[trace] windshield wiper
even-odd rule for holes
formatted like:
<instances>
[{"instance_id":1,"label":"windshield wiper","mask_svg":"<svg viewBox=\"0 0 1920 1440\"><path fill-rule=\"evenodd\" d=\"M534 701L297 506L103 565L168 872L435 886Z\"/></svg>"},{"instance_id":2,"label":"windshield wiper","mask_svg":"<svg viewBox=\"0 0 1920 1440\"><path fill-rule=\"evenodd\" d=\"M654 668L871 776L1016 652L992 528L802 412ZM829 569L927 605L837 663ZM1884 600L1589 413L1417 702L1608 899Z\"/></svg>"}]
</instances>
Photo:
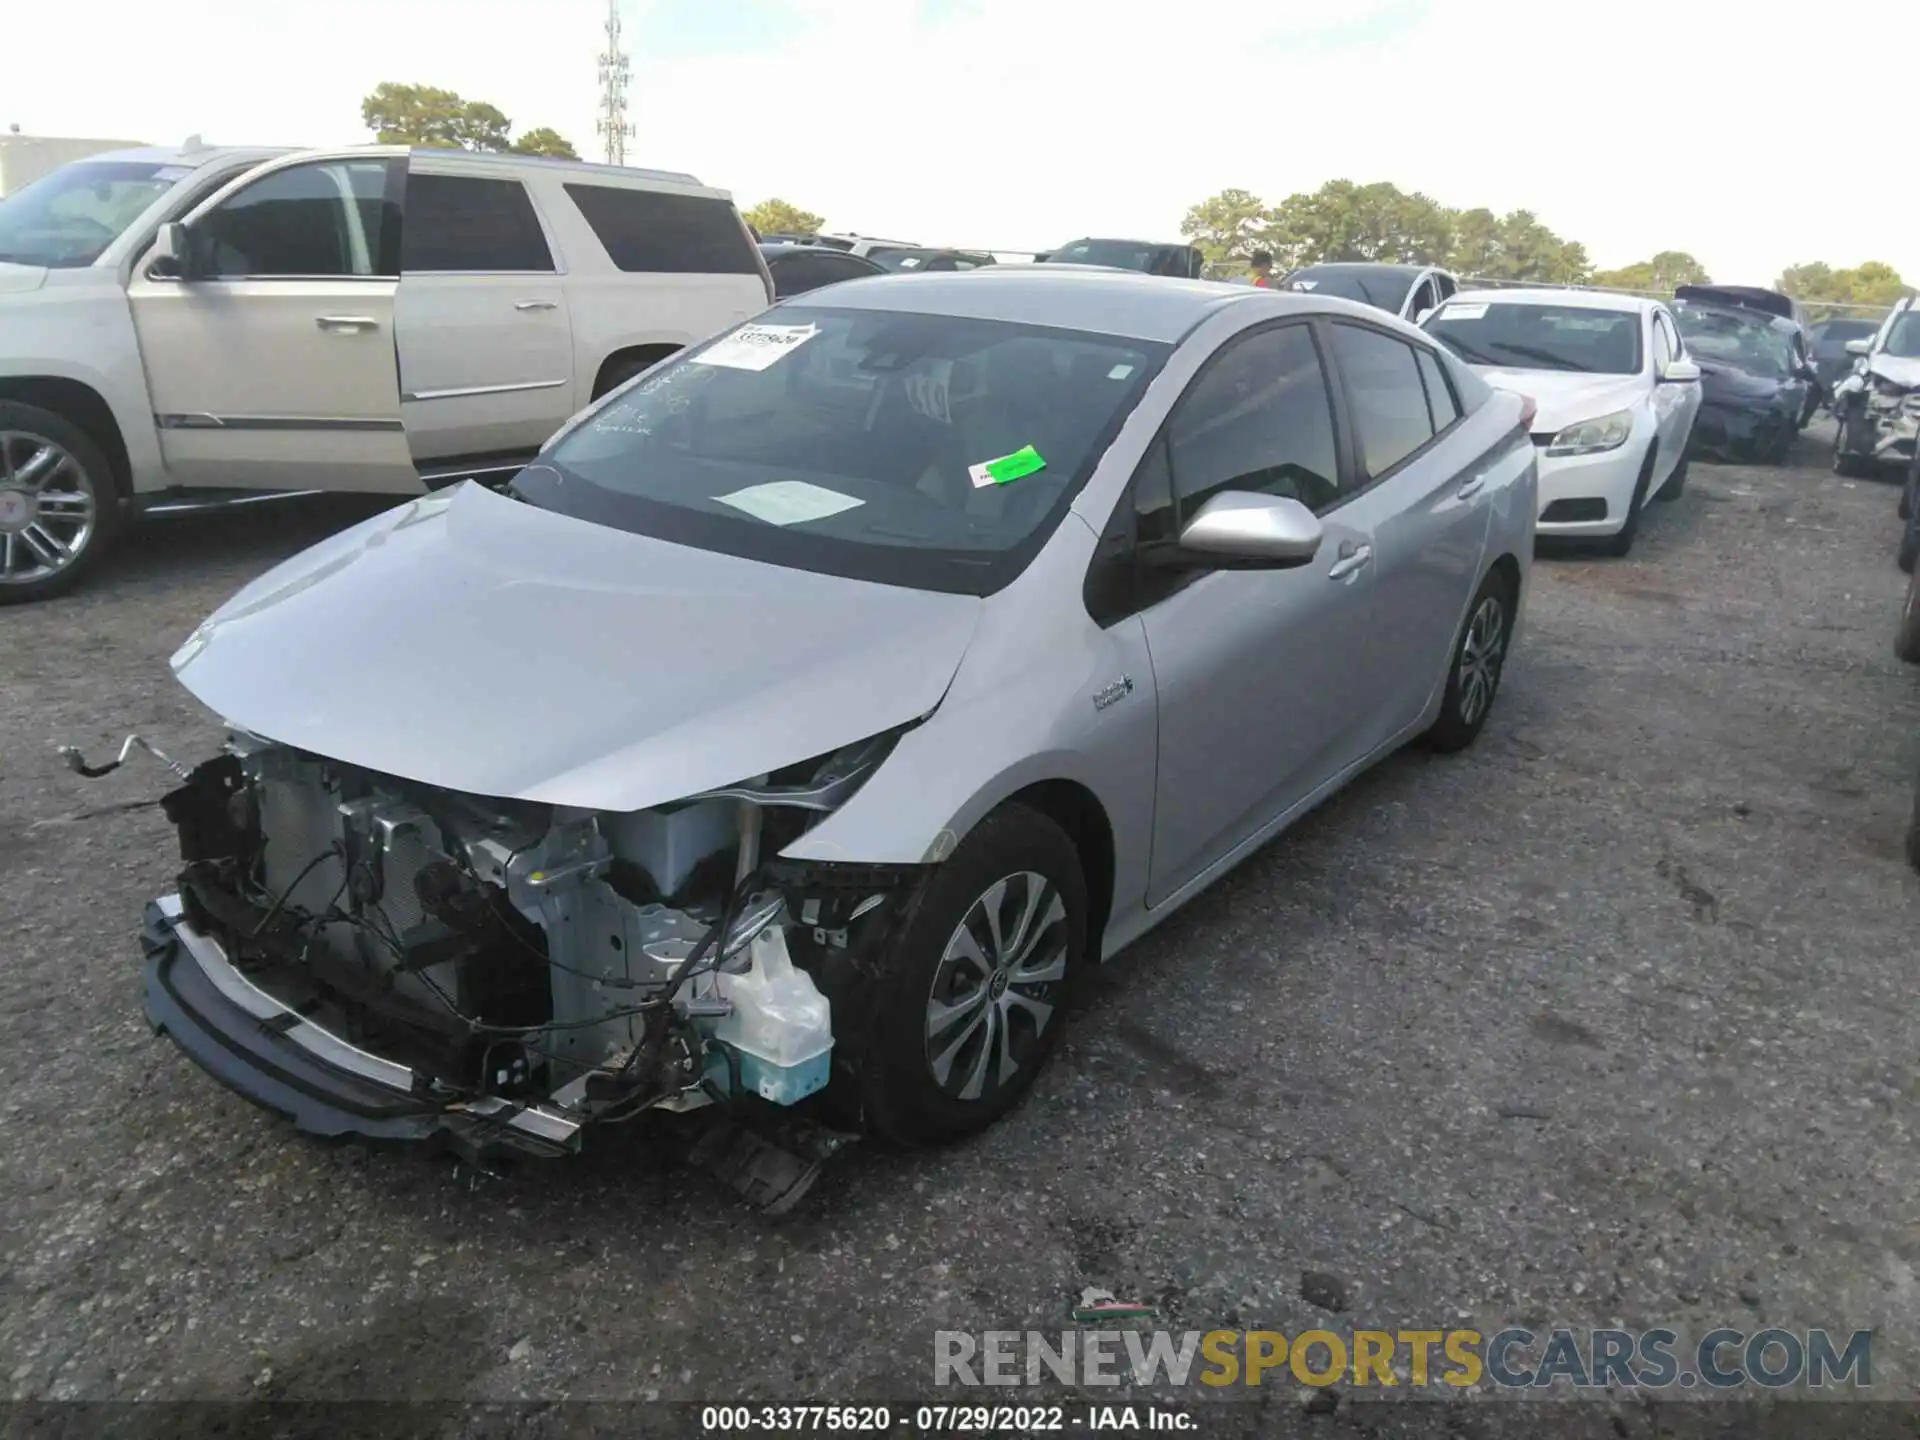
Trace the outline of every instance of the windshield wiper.
<instances>
[{"instance_id":1,"label":"windshield wiper","mask_svg":"<svg viewBox=\"0 0 1920 1440\"><path fill-rule=\"evenodd\" d=\"M1558 371L1581 372L1581 367L1567 362L1565 358L1545 350L1519 344L1501 343L1500 349L1511 354L1539 362L1547 369Z\"/></svg>"}]
</instances>

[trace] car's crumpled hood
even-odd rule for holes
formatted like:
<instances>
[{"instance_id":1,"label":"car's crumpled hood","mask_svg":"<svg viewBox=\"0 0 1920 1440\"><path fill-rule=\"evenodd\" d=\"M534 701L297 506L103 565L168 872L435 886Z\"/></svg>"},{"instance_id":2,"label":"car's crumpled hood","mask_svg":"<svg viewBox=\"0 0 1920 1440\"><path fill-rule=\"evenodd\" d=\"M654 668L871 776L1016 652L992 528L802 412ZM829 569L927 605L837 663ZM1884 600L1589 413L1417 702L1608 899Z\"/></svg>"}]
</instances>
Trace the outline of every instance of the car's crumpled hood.
<instances>
[{"instance_id":1,"label":"car's crumpled hood","mask_svg":"<svg viewBox=\"0 0 1920 1440\"><path fill-rule=\"evenodd\" d=\"M1894 356L1885 352L1880 352L1870 357L1868 364L1869 371L1895 385L1908 388L1920 388L1920 358Z\"/></svg>"},{"instance_id":2,"label":"car's crumpled hood","mask_svg":"<svg viewBox=\"0 0 1920 1440\"><path fill-rule=\"evenodd\" d=\"M1788 381L1759 375L1722 362L1701 362L1703 399L1708 403L1717 403L1737 406L1766 408L1779 399L1792 399L1786 392Z\"/></svg>"},{"instance_id":3,"label":"car's crumpled hood","mask_svg":"<svg viewBox=\"0 0 1920 1440\"><path fill-rule=\"evenodd\" d=\"M250 584L199 627L172 660L179 679L199 699L238 729L376 771L468 793L617 811L636 810L793 764L918 718L939 704L970 640L981 600L852 581L691 549L550 513L471 484L387 512L307 550Z\"/></svg>"},{"instance_id":4,"label":"car's crumpled hood","mask_svg":"<svg viewBox=\"0 0 1920 1440\"><path fill-rule=\"evenodd\" d=\"M1638 375L1597 375L1585 373L1475 366L1475 371L1491 385L1532 397L1539 407L1531 428L1540 434L1555 431L1572 424L1631 407L1646 393L1647 381Z\"/></svg>"}]
</instances>

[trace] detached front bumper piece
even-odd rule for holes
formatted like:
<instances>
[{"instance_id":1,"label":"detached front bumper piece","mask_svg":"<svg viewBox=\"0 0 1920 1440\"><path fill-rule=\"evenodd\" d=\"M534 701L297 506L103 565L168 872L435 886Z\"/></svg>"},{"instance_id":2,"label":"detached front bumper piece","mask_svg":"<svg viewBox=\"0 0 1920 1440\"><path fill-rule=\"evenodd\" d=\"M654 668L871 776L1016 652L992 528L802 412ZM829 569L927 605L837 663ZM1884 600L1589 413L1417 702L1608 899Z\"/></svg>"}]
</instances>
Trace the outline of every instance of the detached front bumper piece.
<instances>
[{"instance_id":1,"label":"detached front bumper piece","mask_svg":"<svg viewBox=\"0 0 1920 1440\"><path fill-rule=\"evenodd\" d=\"M405 1066L370 1053L309 1020L253 982L231 963L221 943L191 926L178 896L168 895L147 906L141 935L146 957L144 1009L156 1032L163 1032L201 1068L242 1097L293 1122L297 1129L317 1136L415 1144L447 1150L475 1164L503 1157L558 1157L579 1149L580 1123L547 1106L514 1104L496 1097L464 1100L436 1096L434 1083Z\"/></svg>"}]
</instances>

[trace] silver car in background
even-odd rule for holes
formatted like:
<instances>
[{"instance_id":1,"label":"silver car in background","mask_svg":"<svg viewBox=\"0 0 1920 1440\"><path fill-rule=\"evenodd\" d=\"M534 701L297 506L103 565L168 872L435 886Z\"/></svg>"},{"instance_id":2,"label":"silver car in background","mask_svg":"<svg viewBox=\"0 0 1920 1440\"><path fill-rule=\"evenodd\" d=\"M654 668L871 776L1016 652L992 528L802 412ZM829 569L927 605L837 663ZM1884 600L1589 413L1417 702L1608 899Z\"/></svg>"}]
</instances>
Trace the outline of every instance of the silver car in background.
<instances>
[{"instance_id":1,"label":"silver car in background","mask_svg":"<svg viewBox=\"0 0 1920 1440\"><path fill-rule=\"evenodd\" d=\"M178 891L148 907L148 1016L208 1071L309 1131L550 1154L576 1149L585 1130L651 1109L821 1107L902 1143L934 1142L981 1129L1018 1099L1059 1039L1075 978L1149 929L1371 763L1423 734L1440 751L1467 746L1486 722L1526 591L1538 499L1525 409L1394 316L1313 294L1040 267L855 280L775 309L647 372L571 422L503 494L474 484L406 504L318 545L251 583L190 636L172 661L181 683L230 724L230 743L165 801L185 859Z\"/></svg>"}]
</instances>

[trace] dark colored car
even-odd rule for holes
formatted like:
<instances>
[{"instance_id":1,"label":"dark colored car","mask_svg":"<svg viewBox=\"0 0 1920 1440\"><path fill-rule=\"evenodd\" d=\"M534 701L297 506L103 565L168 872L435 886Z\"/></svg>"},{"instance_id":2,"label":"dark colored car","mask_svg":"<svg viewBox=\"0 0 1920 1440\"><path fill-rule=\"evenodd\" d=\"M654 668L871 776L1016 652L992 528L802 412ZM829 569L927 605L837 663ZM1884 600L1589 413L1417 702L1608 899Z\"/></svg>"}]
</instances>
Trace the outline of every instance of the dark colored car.
<instances>
[{"instance_id":1,"label":"dark colored car","mask_svg":"<svg viewBox=\"0 0 1920 1440\"><path fill-rule=\"evenodd\" d=\"M759 247L774 283L775 299L783 299L845 280L886 273L883 267L870 260L828 247L802 243L782 243L764 242Z\"/></svg>"},{"instance_id":2,"label":"dark colored car","mask_svg":"<svg viewBox=\"0 0 1920 1440\"><path fill-rule=\"evenodd\" d=\"M1811 416L1819 395L1801 324L1773 305L1747 302L1748 295L1770 296L1776 293L1738 287L1679 286L1673 311L1688 353L1702 371L1702 404L1692 431L1688 453L1736 460L1783 461L1799 431Z\"/></svg>"},{"instance_id":3,"label":"dark colored car","mask_svg":"<svg viewBox=\"0 0 1920 1440\"><path fill-rule=\"evenodd\" d=\"M1846 350L1848 341L1871 339L1880 327L1880 319L1834 318L1813 325L1808 331L1808 347L1816 368L1823 397L1830 397L1836 384L1854 369L1855 356Z\"/></svg>"},{"instance_id":4,"label":"dark colored car","mask_svg":"<svg viewBox=\"0 0 1920 1440\"><path fill-rule=\"evenodd\" d=\"M1204 270L1206 256L1196 247L1180 244L1109 238L1085 237L1068 243L1040 257L1036 263L1060 263L1130 270L1149 274L1185 278L1198 278Z\"/></svg>"},{"instance_id":5,"label":"dark colored car","mask_svg":"<svg viewBox=\"0 0 1920 1440\"><path fill-rule=\"evenodd\" d=\"M1455 293L1459 284L1452 274L1432 266L1363 262L1327 262L1306 266L1289 273L1276 288L1328 295L1368 305L1415 323Z\"/></svg>"},{"instance_id":6,"label":"dark colored car","mask_svg":"<svg viewBox=\"0 0 1920 1440\"><path fill-rule=\"evenodd\" d=\"M867 256L888 271L904 273L965 271L993 265L996 261L990 253L935 247L889 247L870 248Z\"/></svg>"}]
</instances>

